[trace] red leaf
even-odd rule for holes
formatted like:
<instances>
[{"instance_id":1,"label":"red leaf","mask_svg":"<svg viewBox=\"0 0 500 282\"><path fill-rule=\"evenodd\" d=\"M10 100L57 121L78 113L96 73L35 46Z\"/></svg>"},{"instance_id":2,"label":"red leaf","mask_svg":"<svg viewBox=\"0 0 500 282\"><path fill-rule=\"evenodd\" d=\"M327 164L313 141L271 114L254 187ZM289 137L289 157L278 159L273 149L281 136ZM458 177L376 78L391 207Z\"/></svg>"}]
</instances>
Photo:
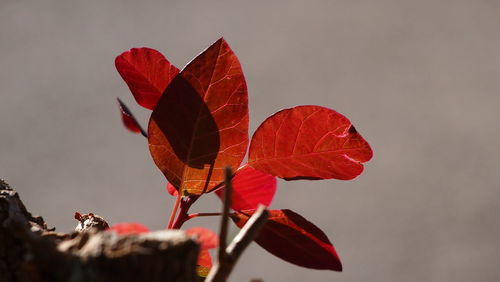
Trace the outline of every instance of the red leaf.
<instances>
[{"instance_id":1,"label":"red leaf","mask_svg":"<svg viewBox=\"0 0 500 282\"><path fill-rule=\"evenodd\" d=\"M233 189L231 205L231 208L238 211L245 210L256 209L259 204L262 204L266 206L270 205L276 192L277 182L275 177L252 168L248 166L246 166L235 174L232 180ZM223 188L222 188L215 191L218 197L222 199L222 194Z\"/></svg>"},{"instance_id":2,"label":"red leaf","mask_svg":"<svg viewBox=\"0 0 500 282\"><path fill-rule=\"evenodd\" d=\"M180 71L174 66L159 52L153 49L147 48L133 48L118 56L115 60L115 65L121 76L128 85L138 104L148 109L153 110L168 85Z\"/></svg>"},{"instance_id":3,"label":"red leaf","mask_svg":"<svg viewBox=\"0 0 500 282\"><path fill-rule=\"evenodd\" d=\"M124 126L132 132L136 133L140 133L145 136L147 135L138 122L127 106L120 100L122 99L117 98L122 119Z\"/></svg>"},{"instance_id":4,"label":"red leaf","mask_svg":"<svg viewBox=\"0 0 500 282\"><path fill-rule=\"evenodd\" d=\"M259 170L287 180L304 179L327 179L332 178L344 180L353 179L363 171L363 164L372 158L372 151L369 145L357 131L347 118L333 110L318 106L299 106L294 108L283 110L266 119L258 128L252 138L249 151L249 165Z\"/></svg>"},{"instance_id":5,"label":"red leaf","mask_svg":"<svg viewBox=\"0 0 500 282\"><path fill-rule=\"evenodd\" d=\"M342 266L339 258L333 246L323 231L307 220L298 214L290 210L270 210L268 220L258 236L255 240L260 246L281 259L300 266L316 269L328 269L338 271L342 271ZM243 213L237 213L236 218L232 217L238 227L242 228L254 211L246 211Z\"/></svg>"},{"instance_id":6,"label":"red leaf","mask_svg":"<svg viewBox=\"0 0 500 282\"><path fill-rule=\"evenodd\" d=\"M111 231L113 231L117 233L122 235L127 234L136 234L145 233L149 232L149 229L145 226L139 223L117 223L119 224L115 224L106 230Z\"/></svg>"},{"instance_id":7,"label":"red leaf","mask_svg":"<svg viewBox=\"0 0 500 282\"><path fill-rule=\"evenodd\" d=\"M212 261L211 256L208 250L209 249L218 247L218 238L217 234L210 230L205 228L198 227L194 227L185 231L188 235L192 235L197 236L197 239L201 245L197 263L197 274L202 277L206 277L209 271L212 266Z\"/></svg>"},{"instance_id":8,"label":"red leaf","mask_svg":"<svg viewBox=\"0 0 500 282\"><path fill-rule=\"evenodd\" d=\"M192 61L182 71L171 83L162 96L150 119L148 131L150 151L155 162L171 184L179 188L183 195L194 194L198 195L210 191L224 179L224 167L229 166L235 170L241 162L245 154L248 143L248 98L246 85L240 64L236 56L222 37Z\"/></svg>"},{"instance_id":9,"label":"red leaf","mask_svg":"<svg viewBox=\"0 0 500 282\"><path fill-rule=\"evenodd\" d=\"M210 254L208 250L200 250L197 263L197 268L196 268L198 276L202 277L206 277L208 274L212 265L212 259Z\"/></svg>"},{"instance_id":10,"label":"red leaf","mask_svg":"<svg viewBox=\"0 0 500 282\"><path fill-rule=\"evenodd\" d=\"M208 229L200 227L194 227L190 228L185 231L188 235L196 236L201 246L201 249L207 249L216 248L218 245L218 235L214 232Z\"/></svg>"},{"instance_id":11,"label":"red leaf","mask_svg":"<svg viewBox=\"0 0 500 282\"><path fill-rule=\"evenodd\" d=\"M166 187L167 190L169 194L173 196L177 196L178 195L178 191L177 190L172 184L168 183Z\"/></svg>"}]
</instances>

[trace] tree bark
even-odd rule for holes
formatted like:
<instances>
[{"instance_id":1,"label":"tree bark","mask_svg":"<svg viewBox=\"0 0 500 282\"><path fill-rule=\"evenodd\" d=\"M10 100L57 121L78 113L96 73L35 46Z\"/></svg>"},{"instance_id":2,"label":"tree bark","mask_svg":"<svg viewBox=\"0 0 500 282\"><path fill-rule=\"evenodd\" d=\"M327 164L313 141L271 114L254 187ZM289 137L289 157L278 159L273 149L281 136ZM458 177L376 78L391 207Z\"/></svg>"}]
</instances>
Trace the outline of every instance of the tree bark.
<instances>
[{"instance_id":1,"label":"tree bark","mask_svg":"<svg viewBox=\"0 0 500 282\"><path fill-rule=\"evenodd\" d=\"M199 250L198 244L191 238L181 231L177 230L166 230L137 235L122 235L93 228L85 231L66 234L56 232L52 229L48 229L42 217L35 217L30 214L20 199L19 195L2 180L0 180L0 282L48 282L119 281L123 282L134 281L198 281L196 273L196 263Z\"/></svg>"}]
</instances>

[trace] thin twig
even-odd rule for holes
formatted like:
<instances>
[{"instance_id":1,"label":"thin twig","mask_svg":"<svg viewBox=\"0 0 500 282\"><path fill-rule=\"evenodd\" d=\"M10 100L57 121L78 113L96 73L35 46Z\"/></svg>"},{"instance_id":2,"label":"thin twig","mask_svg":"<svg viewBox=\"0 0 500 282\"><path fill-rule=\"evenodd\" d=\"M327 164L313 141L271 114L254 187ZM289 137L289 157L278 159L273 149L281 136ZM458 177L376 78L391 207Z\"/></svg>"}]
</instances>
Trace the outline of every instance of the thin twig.
<instances>
[{"instance_id":1,"label":"thin twig","mask_svg":"<svg viewBox=\"0 0 500 282\"><path fill-rule=\"evenodd\" d=\"M219 212L214 212L212 213L198 213L188 214L188 220L189 220L193 218L199 217L212 216L219 216L223 215Z\"/></svg>"},{"instance_id":2,"label":"thin twig","mask_svg":"<svg viewBox=\"0 0 500 282\"><path fill-rule=\"evenodd\" d=\"M256 237L266 222L268 217L268 213L264 205L260 205L251 217L226 249L221 252L225 253L222 256L212 268L209 273L205 281L206 282L223 282L227 280L231 272L242 253ZM220 247L219 252L222 251Z\"/></svg>"},{"instance_id":3,"label":"thin twig","mask_svg":"<svg viewBox=\"0 0 500 282\"><path fill-rule=\"evenodd\" d=\"M225 253L227 242L227 236L229 216L229 211L231 206L232 194L232 185L231 181L232 177L232 171L230 167L225 167L225 174L223 194L223 200L224 198L223 206L221 222L219 237L219 243L218 260L221 261L225 260Z\"/></svg>"},{"instance_id":4,"label":"thin twig","mask_svg":"<svg viewBox=\"0 0 500 282\"><path fill-rule=\"evenodd\" d=\"M260 205L255 212L240 231L234 238L229 246L227 247L226 252L234 264L239 257L240 257L242 253L255 238L257 236L267 220L268 216L268 213L264 205Z\"/></svg>"},{"instance_id":5,"label":"thin twig","mask_svg":"<svg viewBox=\"0 0 500 282\"><path fill-rule=\"evenodd\" d=\"M180 203L178 216L177 217L172 225L172 229L180 229L185 222L190 219L188 212L192 204L194 204L196 201L200 196L201 195L190 195L188 196L183 198Z\"/></svg>"},{"instance_id":6,"label":"thin twig","mask_svg":"<svg viewBox=\"0 0 500 282\"><path fill-rule=\"evenodd\" d=\"M167 229L171 229L177 212L177 210L181 202L182 196L180 192L180 190L177 196L175 202L168 222Z\"/></svg>"}]
</instances>

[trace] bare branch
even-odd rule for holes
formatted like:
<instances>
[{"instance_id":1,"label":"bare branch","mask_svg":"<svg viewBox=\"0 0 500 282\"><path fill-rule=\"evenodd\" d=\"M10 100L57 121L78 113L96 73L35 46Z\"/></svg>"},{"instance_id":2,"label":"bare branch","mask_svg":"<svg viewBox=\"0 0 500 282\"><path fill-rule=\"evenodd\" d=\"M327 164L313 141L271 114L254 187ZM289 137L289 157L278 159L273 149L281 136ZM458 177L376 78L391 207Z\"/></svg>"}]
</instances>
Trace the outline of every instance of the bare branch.
<instances>
[{"instance_id":1,"label":"bare branch","mask_svg":"<svg viewBox=\"0 0 500 282\"><path fill-rule=\"evenodd\" d=\"M230 245L227 247L226 252L233 262L236 263L241 254L256 237L266 222L268 217L268 213L264 205L260 205L255 212L244 226L240 231L234 238Z\"/></svg>"},{"instance_id":2,"label":"bare branch","mask_svg":"<svg viewBox=\"0 0 500 282\"><path fill-rule=\"evenodd\" d=\"M219 259L210 271L205 281L208 282L222 282L226 281L240 256L248 246L256 237L266 222L268 217L268 213L264 205L259 205L259 207L225 250L220 247L219 252L223 251L222 259Z\"/></svg>"},{"instance_id":3,"label":"bare branch","mask_svg":"<svg viewBox=\"0 0 500 282\"><path fill-rule=\"evenodd\" d=\"M232 171L230 167L225 167L225 174L223 194L223 206L219 236L219 243L218 260L221 261L225 260L224 256L226 255L225 251L227 242L227 233L229 217L229 211L231 206L232 194L232 185L231 181L232 177Z\"/></svg>"}]
</instances>

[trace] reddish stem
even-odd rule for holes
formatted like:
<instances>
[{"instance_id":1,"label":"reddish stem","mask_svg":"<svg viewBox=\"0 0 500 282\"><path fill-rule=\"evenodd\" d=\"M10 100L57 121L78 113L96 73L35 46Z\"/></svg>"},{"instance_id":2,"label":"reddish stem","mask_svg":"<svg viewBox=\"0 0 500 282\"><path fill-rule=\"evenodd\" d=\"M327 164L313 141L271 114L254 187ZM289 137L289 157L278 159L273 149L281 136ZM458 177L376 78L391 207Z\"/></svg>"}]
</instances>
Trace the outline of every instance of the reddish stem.
<instances>
[{"instance_id":1,"label":"reddish stem","mask_svg":"<svg viewBox=\"0 0 500 282\"><path fill-rule=\"evenodd\" d=\"M181 202L182 196L180 192L179 192L173 207L169 220L167 227L167 229L171 229L172 227L173 222L179 206Z\"/></svg>"},{"instance_id":2,"label":"reddish stem","mask_svg":"<svg viewBox=\"0 0 500 282\"><path fill-rule=\"evenodd\" d=\"M223 215L219 212L215 212L211 213L199 213L189 214L188 216L188 220L196 217L209 216L218 216Z\"/></svg>"},{"instance_id":3,"label":"reddish stem","mask_svg":"<svg viewBox=\"0 0 500 282\"><path fill-rule=\"evenodd\" d=\"M194 202L199 198L199 195L195 195L191 196L188 196L186 200L180 202L180 210L178 215L176 219L171 228L174 229L179 229L184 223L185 222L190 219L188 213L189 209Z\"/></svg>"}]
</instances>

